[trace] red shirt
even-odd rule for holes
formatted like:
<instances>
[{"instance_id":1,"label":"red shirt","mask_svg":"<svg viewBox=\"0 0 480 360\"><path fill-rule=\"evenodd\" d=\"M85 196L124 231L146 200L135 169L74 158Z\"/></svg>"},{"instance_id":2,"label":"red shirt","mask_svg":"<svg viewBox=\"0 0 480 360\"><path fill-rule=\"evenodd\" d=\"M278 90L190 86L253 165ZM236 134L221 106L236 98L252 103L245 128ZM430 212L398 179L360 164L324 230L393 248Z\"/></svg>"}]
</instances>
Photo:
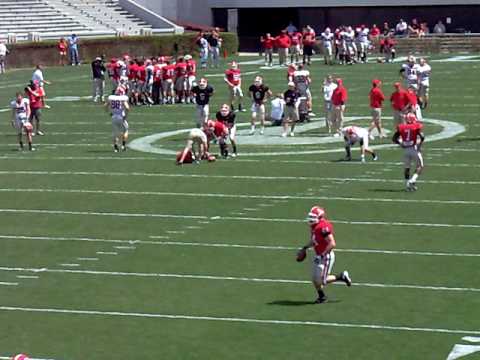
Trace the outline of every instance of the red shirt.
<instances>
[{"instance_id":1,"label":"red shirt","mask_svg":"<svg viewBox=\"0 0 480 360\"><path fill-rule=\"evenodd\" d=\"M38 89L35 91L38 96L35 95L30 92L28 92L28 95L31 109L38 109L43 107L43 103L41 95L38 90L40 89Z\"/></svg>"},{"instance_id":2,"label":"red shirt","mask_svg":"<svg viewBox=\"0 0 480 360\"><path fill-rule=\"evenodd\" d=\"M302 33L298 32L297 32L290 34L291 44L292 46L299 45L302 41Z\"/></svg>"},{"instance_id":3,"label":"red shirt","mask_svg":"<svg viewBox=\"0 0 480 360\"><path fill-rule=\"evenodd\" d=\"M184 62L180 62L175 65L176 78L177 77L181 77L186 75L187 73L187 64Z\"/></svg>"},{"instance_id":4,"label":"red shirt","mask_svg":"<svg viewBox=\"0 0 480 360\"><path fill-rule=\"evenodd\" d=\"M162 70L163 66L160 64L156 64L155 66L154 64L153 75L153 81L159 83L157 82L161 82L162 76Z\"/></svg>"},{"instance_id":5,"label":"red shirt","mask_svg":"<svg viewBox=\"0 0 480 360\"><path fill-rule=\"evenodd\" d=\"M137 79L142 82L145 82L146 78L146 67L144 65L141 65L137 66Z\"/></svg>"},{"instance_id":6,"label":"red shirt","mask_svg":"<svg viewBox=\"0 0 480 360\"><path fill-rule=\"evenodd\" d=\"M377 27L372 27L370 31L370 35L373 37L379 36L380 34L380 29Z\"/></svg>"},{"instance_id":7,"label":"red shirt","mask_svg":"<svg viewBox=\"0 0 480 360\"><path fill-rule=\"evenodd\" d=\"M423 128L423 124L419 122L412 123L402 123L397 126L397 131L401 136L403 147L407 147L416 145L418 136Z\"/></svg>"},{"instance_id":8,"label":"red shirt","mask_svg":"<svg viewBox=\"0 0 480 360\"><path fill-rule=\"evenodd\" d=\"M219 137L223 137L227 135L228 133L228 129L226 125L221 121L215 121L214 126L214 132L215 136Z\"/></svg>"},{"instance_id":9,"label":"red shirt","mask_svg":"<svg viewBox=\"0 0 480 360\"><path fill-rule=\"evenodd\" d=\"M339 86L333 91L331 100L333 105L336 106L344 105L347 101L348 97L347 89L343 86Z\"/></svg>"},{"instance_id":10,"label":"red shirt","mask_svg":"<svg viewBox=\"0 0 480 360\"><path fill-rule=\"evenodd\" d=\"M315 32L306 32L304 33L303 34L303 45L311 46L314 45L315 41Z\"/></svg>"},{"instance_id":11,"label":"red shirt","mask_svg":"<svg viewBox=\"0 0 480 360\"><path fill-rule=\"evenodd\" d=\"M289 36L285 34L284 34L277 36L275 39L276 44L278 48L290 48L291 44L291 41Z\"/></svg>"},{"instance_id":12,"label":"red shirt","mask_svg":"<svg viewBox=\"0 0 480 360\"><path fill-rule=\"evenodd\" d=\"M196 74L196 61L192 59L186 62L187 66L187 75L190 76L195 76Z\"/></svg>"},{"instance_id":13,"label":"red shirt","mask_svg":"<svg viewBox=\"0 0 480 360\"><path fill-rule=\"evenodd\" d=\"M265 38L261 41L264 48L267 49L273 49L275 43L275 39L272 37L267 37L269 38Z\"/></svg>"},{"instance_id":14,"label":"red shirt","mask_svg":"<svg viewBox=\"0 0 480 360\"><path fill-rule=\"evenodd\" d=\"M229 69L225 71L225 74L228 81L235 86L240 84L241 78L241 73L240 69Z\"/></svg>"},{"instance_id":15,"label":"red shirt","mask_svg":"<svg viewBox=\"0 0 480 360\"><path fill-rule=\"evenodd\" d=\"M398 89L400 90L393 92L390 98L390 99L392 106L394 110L402 111L409 103L409 98L407 93L408 92L403 89Z\"/></svg>"},{"instance_id":16,"label":"red shirt","mask_svg":"<svg viewBox=\"0 0 480 360\"><path fill-rule=\"evenodd\" d=\"M333 234L333 226L329 221L325 219L321 219L318 224L317 223L313 229L312 227L311 233L311 237L314 247L315 253L318 255L323 255L329 243L327 239L328 235Z\"/></svg>"},{"instance_id":17,"label":"red shirt","mask_svg":"<svg viewBox=\"0 0 480 360\"><path fill-rule=\"evenodd\" d=\"M59 41L58 45L56 46L58 46L58 50L61 52L66 52L67 48L67 46L66 42L62 41Z\"/></svg>"},{"instance_id":18,"label":"red shirt","mask_svg":"<svg viewBox=\"0 0 480 360\"><path fill-rule=\"evenodd\" d=\"M371 90L369 95L370 99L370 107L373 108L382 108L382 104L385 99L385 97L383 93L380 88L374 86Z\"/></svg>"},{"instance_id":19,"label":"red shirt","mask_svg":"<svg viewBox=\"0 0 480 360\"><path fill-rule=\"evenodd\" d=\"M128 66L128 79L133 81L134 80L135 80L137 75L138 67L136 63L135 63Z\"/></svg>"},{"instance_id":20,"label":"red shirt","mask_svg":"<svg viewBox=\"0 0 480 360\"><path fill-rule=\"evenodd\" d=\"M410 105L412 108L416 108L416 107L418 103L417 95L416 95L415 91L408 89L407 91L408 101Z\"/></svg>"},{"instance_id":21,"label":"red shirt","mask_svg":"<svg viewBox=\"0 0 480 360\"><path fill-rule=\"evenodd\" d=\"M175 65L171 64L163 67L163 80L166 80L173 79L173 78L175 74Z\"/></svg>"}]
</instances>

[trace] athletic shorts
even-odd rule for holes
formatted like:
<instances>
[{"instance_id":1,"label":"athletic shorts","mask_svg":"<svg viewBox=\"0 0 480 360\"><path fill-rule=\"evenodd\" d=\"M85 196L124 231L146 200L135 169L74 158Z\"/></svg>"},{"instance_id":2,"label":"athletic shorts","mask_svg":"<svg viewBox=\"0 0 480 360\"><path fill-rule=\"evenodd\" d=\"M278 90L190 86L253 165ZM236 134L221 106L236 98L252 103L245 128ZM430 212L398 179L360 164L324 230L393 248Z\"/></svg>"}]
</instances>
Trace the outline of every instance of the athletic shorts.
<instances>
[{"instance_id":1,"label":"athletic shorts","mask_svg":"<svg viewBox=\"0 0 480 360\"><path fill-rule=\"evenodd\" d=\"M197 126L200 127L202 126L204 121L207 119L208 119L209 113L209 104L203 105L196 104L197 120Z\"/></svg>"},{"instance_id":2,"label":"athletic shorts","mask_svg":"<svg viewBox=\"0 0 480 360\"><path fill-rule=\"evenodd\" d=\"M236 97L235 96L239 97L243 97L243 92L240 86L236 85L238 86L230 87L229 86L230 93L232 97Z\"/></svg>"},{"instance_id":3,"label":"athletic shorts","mask_svg":"<svg viewBox=\"0 0 480 360\"><path fill-rule=\"evenodd\" d=\"M328 276L332 271L335 260L335 255L333 251L331 251L323 256L315 256L313 261L312 276L312 280L315 282L320 282L324 285L326 285Z\"/></svg>"},{"instance_id":4,"label":"athletic shorts","mask_svg":"<svg viewBox=\"0 0 480 360\"><path fill-rule=\"evenodd\" d=\"M128 128L129 128L127 120L122 117L118 117L114 116L115 117L112 117L113 136L117 137L124 135L127 131L128 133Z\"/></svg>"},{"instance_id":5,"label":"athletic shorts","mask_svg":"<svg viewBox=\"0 0 480 360\"><path fill-rule=\"evenodd\" d=\"M417 167L421 166L422 168L424 164L423 159L423 157L420 151L417 150L416 146L412 146L404 149L404 164L405 168L410 168L412 162L415 162Z\"/></svg>"},{"instance_id":6,"label":"athletic shorts","mask_svg":"<svg viewBox=\"0 0 480 360\"><path fill-rule=\"evenodd\" d=\"M371 111L372 118L373 120L377 120L381 119L382 111L382 109L380 108L372 108Z\"/></svg>"},{"instance_id":7,"label":"athletic shorts","mask_svg":"<svg viewBox=\"0 0 480 360\"><path fill-rule=\"evenodd\" d=\"M313 54L313 46L309 45L304 45L303 51L304 55L308 56L312 56Z\"/></svg>"},{"instance_id":8,"label":"athletic shorts","mask_svg":"<svg viewBox=\"0 0 480 360\"><path fill-rule=\"evenodd\" d=\"M265 116L265 105L263 104L259 104L254 102L251 107L251 112L256 115L258 113L263 116L264 114Z\"/></svg>"},{"instance_id":9,"label":"athletic shorts","mask_svg":"<svg viewBox=\"0 0 480 360\"><path fill-rule=\"evenodd\" d=\"M175 90L178 91L184 91L186 87L185 81L186 83L186 78L183 76L179 77L178 77L175 82Z\"/></svg>"},{"instance_id":10,"label":"athletic shorts","mask_svg":"<svg viewBox=\"0 0 480 360\"><path fill-rule=\"evenodd\" d=\"M425 97L429 95L429 85L426 85L420 84L418 92L418 95L421 97Z\"/></svg>"},{"instance_id":11,"label":"athletic shorts","mask_svg":"<svg viewBox=\"0 0 480 360\"><path fill-rule=\"evenodd\" d=\"M297 122L299 119L298 109L296 107L292 106L285 106L284 115L284 120L290 119L288 120L292 122Z\"/></svg>"}]
</instances>

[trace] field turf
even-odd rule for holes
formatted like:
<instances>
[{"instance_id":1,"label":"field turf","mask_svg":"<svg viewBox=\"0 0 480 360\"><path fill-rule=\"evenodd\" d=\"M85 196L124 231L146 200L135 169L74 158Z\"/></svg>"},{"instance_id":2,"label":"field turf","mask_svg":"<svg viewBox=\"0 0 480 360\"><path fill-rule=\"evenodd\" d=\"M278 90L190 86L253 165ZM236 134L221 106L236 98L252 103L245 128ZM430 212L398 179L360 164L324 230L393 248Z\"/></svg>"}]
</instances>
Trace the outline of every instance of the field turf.
<instances>
[{"instance_id":1,"label":"field turf","mask_svg":"<svg viewBox=\"0 0 480 360\"><path fill-rule=\"evenodd\" d=\"M135 359L433 359L446 359L454 344L475 345L461 337L480 337L480 206L480 141L478 89L479 62L432 62L431 104L423 116L463 124L466 131L452 138L426 143L424 149L426 168L416 193L404 192L401 149L392 148L379 149L380 161L360 164L357 148L351 163L337 161L343 157L341 142L315 145L239 145L239 158L177 167L172 156L133 151L114 154L111 145L111 126L108 114L90 100L64 97L90 96L89 66L45 69L45 77L53 82L47 89L51 109L44 111L43 126L46 136L34 138L37 152L18 152L8 112L0 112L0 360L22 351L38 359L73 360ZM316 295L309 282L312 252L304 263L295 263L295 251L309 239L308 227L304 220L308 209L319 203L334 223L338 249L334 273L348 268L355 286L330 285L327 289L330 303L313 305ZM361 117L355 123L366 126L369 113L367 96L372 78L381 78L388 96L401 63L327 67L316 61L312 67L315 120L323 122L321 83L328 71L343 78L349 92L348 115ZM193 105L135 107L130 115L131 139L194 126ZM29 80L32 70L16 70L0 76L0 95L2 109ZM260 69L258 64L243 65L245 90L258 70L275 93L285 90L285 69ZM220 69L207 70L210 82L216 89L212 111L227 99ZM179 151L184 145L185 133L164 139L153 145ZM426 138L441 131L441 126L426 123ZM317 128L298 136L325 136L325 129ZM260 153L289 151L282 156L264 156ZM248 122L249 112L238 114L239 122ZM294 152L317 150L324 153L298 154ZM479 359L478 353L464 359ZM385 123L391 131L391 119Z\"/></svg>"}]
</instances>

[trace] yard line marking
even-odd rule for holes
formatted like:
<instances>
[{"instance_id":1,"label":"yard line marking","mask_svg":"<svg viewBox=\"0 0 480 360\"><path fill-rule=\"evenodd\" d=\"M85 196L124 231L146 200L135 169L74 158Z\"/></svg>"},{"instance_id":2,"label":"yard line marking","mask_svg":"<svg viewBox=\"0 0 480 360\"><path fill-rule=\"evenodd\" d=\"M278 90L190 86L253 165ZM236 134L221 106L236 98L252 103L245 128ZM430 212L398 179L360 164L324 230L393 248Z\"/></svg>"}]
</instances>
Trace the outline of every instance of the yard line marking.
<instances>
[{"instance_id":1,"label":"yard line marking","mask_svg":"<svg viewBox=\"0 0 480 360\"><path fill-rule=\"evenodd\" d=\"M131 217L177 219L204 219L224 221L241 221L264 222L276 222L299 223L305 223L305 219L248 217L220 216L192 215L164 214L154 213L123 213L107 212L75 211L57 210L35 209L0 209L0 213L42 214L57 215L97 216L116 217ZM331 222L339 224L356 225L398 226L427 227L460 228L470 228L475 229L480 227L478 224L459 224L437 223L392 222L384 221L351 221L331 219Z\"/></svg>"},{"instance_id":2,"label":"yard line marking","mask_svg":"<svg viewBox=\"0 0 480 360\"><path fill-rule=\"evenodd\" d=\"M56 176L60 175L73 176L134 176L175 178L180 177L184 178L189 177L193 178L220 179L261 180L299 180L321 182L325 181L352 182L366 182L389 183L404 183L404 180L398 179L359 178L325 177L291 176L266 176L244 175L216 175L204 174L162 173L120 172L99 172L77 171L35 171L30 170L26 171L0 171L0 175L39 175ZM421 184L452 184L475 185L480 185L480 181L443 180L422 180Z\"/></svg>"},{"instance_id":3,"label":"yard line marking","mask_svg":"<svg viewBox=\"0 0 480 360\"><path fill-rule=\"evenodd\" d=\"M97 316L151 318L191 320L204 321L220 321L225 322L248 323L270 324L279 325L292 325L309 326L332 327L346 328L369 329L416 332L442 333L457 334L479 335L480 331L476 330L446 329L444 328L427 328L404 326L397 326L373 324L363 324L345 323L329 322L311 321L289 320L260 319L252 318L225 317L205 316L198 316L178 314L145 313L135 312L104 311L96 310L83 310L71 309L49 308L40 308L9 306L0 306L0 311L12 311L27 312L50 313L80 315L92 315Z\"/></svg>"},{"instance_id":4,"label":"yard line marking","mask_svg":"<svg viewBox=\"0 0 480 360\"><path fill-rule=\"evenodd\" d=\"M86 257L78 257L77 260L80 261L98 261L99 259L100 258Z\"/></svg>"},{"instance_id":5,"label":"yard line marking","mask_svg":"<svg viewBox=\"0 0 480 360\"><path fill-rule=\"evenodd\" d=\"M134 246L114 246L114 248L124 250L122 249L128 250L132 250L137 248Z\"/></svg>"},{"instance_id":6,"label":"yard line marking","mask_svg":"<svg viewBox=\"0 0 480 360\"><path fill-rule=\"evenodd\" d=\"M81 264L73 263L63 263L59 264L60 266L69 267L79 267L80 265ZM45 271L44 269L43 271Z\"/></svg>"},{"instance_id":7,"label":"yard line marking","mask_svg":"<svg viewBox=\"0 0 480 360\"><path fill-rule=\"evenodd\" d=\"M186 274L164 273L154 273L132 272L110 271L88 270L58 269L46 269L43 271L49 273L72 274L95 275L106 276L125 277L160 278L170 278L187 279L206 280L233 281L261 283L308 284L312 282L307 280L285 279L258 278L225 276ZM355 282L351 285L361 287L390 288L400 288L422 290L442 291L465 292L480 292L480 288L447 287L443 286L418 285L406 284L390 284L368 283ZM0 267L0 271L9 271L14 272L19 271L26 272L30 271L35 272L39 269L31 268L22 268ZM344 286L344 284L334 283L335 285Z\"/></svg>"},{"instance_id":8,"label":"yard line marking","mask_svg":"<svg viewBox=\"0 0 480 360\"><path fill-rule=\"evenodd\" d=\"M16 277L20 279L38 279L39 277L40 276L28 275L17 275Z\"/></svg>"},{"instance_id":9,"label":"yard line marking","mask_svg":"<svg viewBox=\"0 0 480 360\"><path fill-rule=\"evenodd\" d=\"M260 209L254 208L243 208L244 211L257 211Z\"/></svg>"},{"instance_id":10,"label":"yard line marking","mask_svg":"<svg viewBox=\"0 0 480 360\"><path fill-rule=\"evenodd\" d=\"M12 282L0 282L0 286L18 286L19 284L20 283Z\"/></svg>"},{"instance_id":11,"label":"yard line marking","mask_svg":"<svg viewBox=\"0 0 480 360\"><path fill-rule=\"evenodd\" d=\"M118 252L109 252L99 251L97 252L96 253L96 254L101 255L118 255Z\"/></svg>"},{"instance_id":12,"label":"yard line marking","mask_svg":"<svg viewBox=\"0 0 480 360\"><path fill-rule=\"evenodd\" d=\"M131 240L108 239L98 238L76 237L61 237L39 236L4 235L0 235L0 239L32 240L53 241L71 241L88 242L111 243L124 243L129 244L133 243L146 245L173 246L187 246L210 247L235 248L277 250L298 250L298 247L292 246L249 245L245 244L213 243L189 242L165 241ZM402 250L363 249L348 249L336 248L335 252L356 253L389 254L396 255L440 256L465 257L480 257L480 253L459 253L437 252ZM165 237L152 235L148 237L154 239Z\"/></svg>"},{"instance_id":13,"label":"yard line marking","mask_svg":"<svg viewBox=\"0 0 480 360\"><path fill-rule=\"evenodd\" d=\"M150 236L150 238L163 239L170 239L170 236L161 235L157 235L155 236ZM200 227L194 227L197 228L202 228ZM140 239L139 242L141 242ZM186 227L189 228L191 227ZM191 228L193 228L192 226Z\"/></svg>"},{"instance_id":14,"label":"yard line marking","mask_svg":"<svg viewBox=\"0 0 480 360\"><path fill-rule=\"evenodd\" d=\"M166 233L171 234L185 234L185 231L181 230L167 230Z\"/></svg>"},{"instance_id":15,"label":"yard line marking","mask_svg":"<svg viewBox=\"0 0 480 360\"><path fill-rule=\"evenodd\" d=\"M446 204L469 205L480 205L480 201L466 200L441 200L421 199L365 198L330 196L310 195L276 195L278 194L266 195L234 194L216 193L196 193L174 192L138 191L104 190L70 189L29 188L0 188L0 192L22 192L61 193L115 195L155 196L193 197L231 198L252 199L279 200L274 202L284 202L287 200L321 200L340 201L363 202L407 203ZM271 204L257 204L261 207L269 207L274 206ZM257 211L260 209L245 208L246 211ZM234 215L244 215L244 213L231 213Z\"/></svg>"},{"instance_id":16,"label":"yard line marking","mask_svg":"<svg viewBox=\"0 0 480 360\"><path fill-rule=\"evenodd\" d=\"M186 229L200 229L203 227L199 226L185 226ZM163 238L160 236L155 236L155 238ZM163 237L166 238L170 238L168 237Z\"/></svg>"}]
</instances>

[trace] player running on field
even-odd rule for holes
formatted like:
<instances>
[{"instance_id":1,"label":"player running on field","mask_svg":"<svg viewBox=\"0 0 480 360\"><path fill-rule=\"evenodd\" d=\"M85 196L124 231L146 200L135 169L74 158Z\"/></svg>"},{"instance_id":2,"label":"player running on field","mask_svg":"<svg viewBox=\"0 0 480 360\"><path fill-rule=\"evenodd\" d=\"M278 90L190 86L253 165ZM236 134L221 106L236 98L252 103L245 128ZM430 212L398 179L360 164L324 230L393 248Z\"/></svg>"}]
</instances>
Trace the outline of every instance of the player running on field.
<instances>
[{"instance_id":1,"label":"player running on field","mask_svg":"<svg viewBox=\"0 0 480 360\"><path fill-rule=\"evenodd\" d=\"M302 97L306 98L306 103L309 117L315 115L312 111L312 97L310 89L310 85L312 81L310 75L310 71L305 69L303 64L299 64L297 70L293 74L293 81L295 84L297 90Z\"/></svg>"},{"instance_id":2,"label":"player running on field","mask_svg":"<svg viewBox=\"0 0 480 360\"><path fill-rule=\"evenodd\" d=\"M423 158L421 152L421 147L424 141L425 137L422 131L423 127L422 123L418 122L416 117L412 112L406 115L406 123L398 125L395 133L392 138L393 142L401 146L404 150L404 166L405 168L404 173L406 184L406 191L416 191L417 189L416 183L418 176L422 173L424 166ZM410 169L412 160L416 162L416 169L414 174L410 179ZM418 137L420 140L418 143Z\"/></svg>"},{"instance_id":3,"label":"player running on field","mask_svg":"<svg viewBox=\"0 0 480 360\"><path fill-rule=\"evenodd\" d=\"M427 107L429 98L430 78L431 74L431 67L423 57L419 61L418 73L419 75L419 88L418 92L419 100L419 104L422 109L424 109Z\"/></svg>"},{"instance_id":4,"label":"player running on field","mask_svg":"<svg viewBox=\"0 0 480 360\"><path fill-rule=\"evenodd\" d=\"M223 104L220 109L216 114L217 121L223 122L226 126L228 130L228 137L232 146L232 152L231 156L235 158L238 154L237 153L236 134L235 113L231 110L227 104Z\"/></svg>"},{"instance_id":5,"label":"player running on field","mask_svg":"<svg viewBox=\"0 0 480 360\"><path fill-rule=\"evenodd\" d=\"M381 118L382 114L382 105L385 97L381 89L381 81L375 78L372 82L372 88L369 93L370 105L372 115L372 119L371 124L368 130L370 139L374 141L374 136L372 135L372 131L375 127L377 130L380 138L386 137L383 130Z\"/></svg>"},{"instance_id":6,"label":"player running on field","mask_svg":"<svg viewBox=\"0 0 480 360\"><path fill-rule=\"evenodd\" d=\"M16 129L18 137L19 147L20 152L24 149L24 145L22 139L22 135L25 134L28 143L28 147L31 152L35 150L32 146L32 135L33 127L29 121L30 113L31 112L29 100L23 97L21 93L17 93L15 100L11 101L10 106L12 110L12 115L11 122L12 126Z\"/></svg>"},{"instance_id":7,"label":"player running on field","mask_svg":"<svg viewBox=\"0 0 480 360\"><path fill-rule=\"evenodd\" d=\"M265 103L269 97L273 94L267 85L263 84L263 78L260 76L256 76L253 84L249 88L249 95L252 100L251 113L252 111L251 122L251 128L250 133L252 136L255 132L255 123L258 115L261 125L260 134L262 135L264 134L265 122Z\"/></svg>"},{"instance_id":8,"label":"player running on field","mask_svg":"<svg viewBox=\"0 0 480 360\"><path fill-rule=\"evenodd\" d=\"M224 80L227 84L229 92L229 103L230 101L232 112L234 109L234 99L238 97L238 111L246 112L246 110L242 108L243 92L241 88L242 83L241 76L241 71L238 66L238 65L235 61L231 63L230 69L225 70L225 75Z\"/></svg>"},{"instance_id":9,"label":"player running on field","mask_svg":"<svg viewBox=\"0 0 480 360\"><path fill-rule=\"evenodd\" d=\"M336 246L336 242L332 225L326 218L325 210L318 206L313 206L308 213L308 220L311 234L309 242L298 251L297 256L297 261L304 261L307 249L313 247L315 252L315 256L313 260L312 279L313 284L317 292L318 296L315 302L319 304L327 301L327 297L324 291L324 287L329 284L340 281L345 283L348 287L353 283L346 269L337 275L331 274L335 260L335 255L334 250Z\"/></svg>"},{"instance_id":10,"label":"player running on field","mask_svg":"<svg viewBox=\"0 0 480 360\"><path fill-rule=\"evenodd\" d=\"M127 120L127 115L130 108L128 102L128 97L124 91L117 89L115 95L110 95L107 102L106 106L106 110L110 112L112 117L113 138L113 142L114 152L119 152L119 142L121 139L121 147L122 151L126 151L126 142L128 138L128 132L129 126Z\"/></svg>"},{"instance_id":11,"label":"player running on field","mask_svg":"<svg viewBox=\"0 0 480 360\"><path fill-rule=\"evenodd\" d=\"M191 91L195 98L196 105L197 119L197 127L202 128L207 121L209 116L209 105L210 97L213 95L214 91L213 87L209 86L206 78L201 78L198 84L193 87Z\"/></svg>"},{"instance_id":12,"label":"player running on field","mask_svg":"<svg viewBox=\"0 0 480 360\"><path fill-rule=\"evenodd\" d=\"M359 142L361 150L361 162L365 164L365 153L371 154L374 161L378 160L378 156L376 154L369 146L369 137L368 130L360 127L354 126L349 126L342 129L341 131L344 137L346 154L345 160L350 162L351 158L351 148L355 143Z\"/></svg>"}]
</instances>

